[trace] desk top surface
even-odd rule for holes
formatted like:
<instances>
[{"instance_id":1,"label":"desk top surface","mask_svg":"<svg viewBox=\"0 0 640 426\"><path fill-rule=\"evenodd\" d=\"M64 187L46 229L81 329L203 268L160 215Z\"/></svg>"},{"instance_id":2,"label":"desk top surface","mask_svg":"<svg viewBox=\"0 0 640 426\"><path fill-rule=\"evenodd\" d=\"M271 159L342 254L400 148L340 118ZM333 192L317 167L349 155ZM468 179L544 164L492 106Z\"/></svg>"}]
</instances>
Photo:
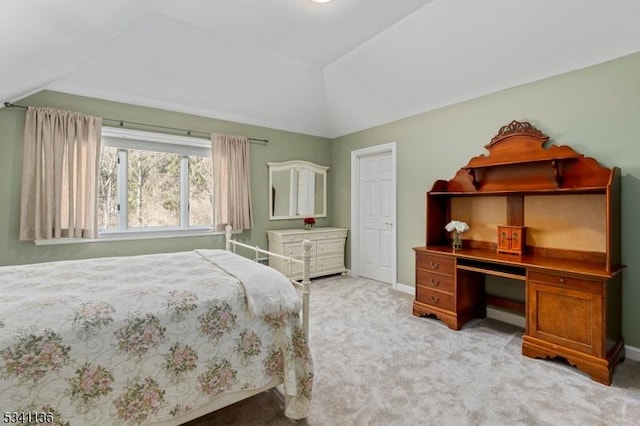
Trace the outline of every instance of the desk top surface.
<instances>
[{"instance_id":1,"label":"desk top surface","mask_svg":"<svg viewBox=\"0 0 640 426\"><path fill-rule=\"evenodd\" d=\"M453 249L447 246L434 246L424 247L413 248L417 252L425 252L435 254L452 256L461 259L465 259L511 266L540 269L558 272L574 273L584 275L588 275L600 278L610 278L620 272L625 266L620 266L611 271L607 271L604 264L572 259L566 259L532 255L520 255L497 253L492 250L473 248Z\"/></svg>"}]
</instances>

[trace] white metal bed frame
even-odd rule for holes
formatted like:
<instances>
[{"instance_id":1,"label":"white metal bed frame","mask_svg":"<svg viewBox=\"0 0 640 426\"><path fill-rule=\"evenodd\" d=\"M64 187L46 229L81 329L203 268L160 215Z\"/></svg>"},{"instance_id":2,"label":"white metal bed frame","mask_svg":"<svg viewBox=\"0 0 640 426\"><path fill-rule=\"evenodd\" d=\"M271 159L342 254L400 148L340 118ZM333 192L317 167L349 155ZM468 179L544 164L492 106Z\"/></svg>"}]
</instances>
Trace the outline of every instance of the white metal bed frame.
<instances>
[{"instance_id":1,"label":"white metal bed frame","mask_svg":"<svg viewBox=\"0 0 640 426\"><path fill-rule=\"evenodd\" d=\"M302 255L302 259L298 259L271 252L261 249L257 246L252 246L239 242L232 238L232 228L228 225L225 230L226 234L226 250L236 252L236 245L255 251L255 260L259 262L259 254L265 254L271 257L277 257L289 262L289 268L296 263L302 265L302 281L298 281L288 277L291 283L302 287L303 310L303 324L305 335L308 341L309 333L309 313L310 283L310 263L312 242L307 239L303 240L302 245L303 250Z\"/></svg>"},{"instance_id":2,"label":"white metal bed frame","mask_svg":"<svg viewBox=\"0 0 640 426\"><path fill-rule=\"evenodd\" d=\"M236 247L239 246L251 250L255 252L255 260L259 262L259 254L265 254L283 259L289 263L290 267L294 264L301 264L303 269L302 277L302 281L297 281L289 277L290 282L295 285L302 286L302 299L303 303L302 312L303 327L306 339L309 340L309 318L310 280L310 263L312 242L307 239L302 242L303 253L302 254L302 259L293 258L274 253L261 249L257 246L251 246L237 241L232 238L232 228L228 225L225 230L226 235L225 248L228 251L236 252ZM272 380L261 388L227 393L220 396L210 403L200 408L182 416L175 417L169 420L161 422L153 423L154 426L176 426L203 416L230 405L258 394L275 387L283 383L282 378L278 377Z\"/></svg>"}]
</instances>

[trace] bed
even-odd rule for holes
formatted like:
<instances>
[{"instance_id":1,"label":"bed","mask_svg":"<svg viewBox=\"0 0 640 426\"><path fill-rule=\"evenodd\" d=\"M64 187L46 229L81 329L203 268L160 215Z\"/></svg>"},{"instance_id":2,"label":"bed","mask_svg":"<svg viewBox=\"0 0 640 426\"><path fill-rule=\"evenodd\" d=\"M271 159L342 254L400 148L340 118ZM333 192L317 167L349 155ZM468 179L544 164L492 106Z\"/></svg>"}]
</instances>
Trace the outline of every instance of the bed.
<instances>
[{"instance_id":1,"label":"bed","mask_svg":"<svg viewBox=\"0 0 640 426\"><path fill-rule=\"evenodd\" d=\"M305 245L303 301L288 279L279 272L232 252L236 246L248 247L231 239L227 230L227 250L204 249L187 252L90 259L1 267L0 274L0 404L5 423L49 423L57 425L178 425L278 385L282 384L287 418L298 419L308 416L313 378L313 363L308 345L309 245ZM266 251L252 247L257 255Z\"/></svg>"}]
</instances>

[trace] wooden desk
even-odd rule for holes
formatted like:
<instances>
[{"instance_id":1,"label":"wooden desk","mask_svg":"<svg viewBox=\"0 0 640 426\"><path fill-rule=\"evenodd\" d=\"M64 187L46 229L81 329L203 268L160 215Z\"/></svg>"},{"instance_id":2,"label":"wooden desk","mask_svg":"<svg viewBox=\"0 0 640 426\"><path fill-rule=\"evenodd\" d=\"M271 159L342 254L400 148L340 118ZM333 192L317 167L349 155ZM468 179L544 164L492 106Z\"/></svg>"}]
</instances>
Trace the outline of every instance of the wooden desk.
<instances>
[{"instance_id":1,"label":"wooden desk","mask_svg":"<svg viewBox=\"0 0 640 426\"><path fill-rule=\"evenodd\" d=\"M526 301L524 309L526 320L526 327L522 349L524 355L541 358L561 356L599 382L610 385L614 366L625 358L620 319L621 303L622 267L610 274L600 265L587 262L530 256L517 256L500 254L484 249L455 249L440 247L415 247L416 261L416 298L413 305L413 315L433 315L445 322L451 329L458 330L471 318L485 318L484 275L493 275L523 281L526 286Z\"/></svg>"},{"instance_id":2,"label":"wooden desk","mask_svg":"<svg viewBox=\"0 0 640 426\"><path fill-rule=\"evenodd\" d=\"M597 381L609 385L615 365L625 358L621 326L622 267L621 262L621 181L619 168L608 168L565 145L542 147L549 138L530 124L514 121L500 129L486 146L490 154L475 156L449 180L437 180L426 194L426 246L416 248L416 297L413 307L413 315L434 315L456 331L469 319L486 316L486 304L490 303L525 314L526 326L522 349L524 355L532 357L563 357ZM525 282L525 304L484 296L484 278L488 274ZM452 250L452 238L446 227L451 220L465 221L469 226L462 239L462 249ZM511 247L507 230L502 233L507 241L498 241L498 229L518 231L517 246Z\"/></svg>"}]
</instances>

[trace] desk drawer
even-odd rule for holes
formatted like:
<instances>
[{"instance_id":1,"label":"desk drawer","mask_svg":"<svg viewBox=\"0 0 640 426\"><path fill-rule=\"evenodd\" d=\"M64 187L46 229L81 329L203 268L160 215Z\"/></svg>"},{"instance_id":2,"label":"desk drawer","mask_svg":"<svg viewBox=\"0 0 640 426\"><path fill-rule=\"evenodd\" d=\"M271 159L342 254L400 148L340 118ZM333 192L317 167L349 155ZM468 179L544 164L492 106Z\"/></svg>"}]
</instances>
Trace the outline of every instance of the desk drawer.
<instances>
[{"instance_id":1,"label":"desk drawer","mask_svg":"<svg viewBox=\"0 0 640 426\"><path fill-rule=\"evenodd\" d=\"M418 269L435 272L443 274L452 275L454 274L455 264L455 260L452 258L440 256L419 252L418 251L416 261Z\"/></svg>"},{"instance_id":2,"label":"desk drawer","mask_svg":"<svg viewBox=\"0 0 640 426\"><path fill-rule=\"evenodd\" d=\"M445 310L453 311L454 307L454 298L453 294L441 292L433 289L418 285L416 288L416 300L423 303L438 307Z\"/></svg>"},{"instance_id":3,"label":"desk drawer","mask_svg":"<svg viewBox=\"0 0 640 426\"><path fill-rule=\"evenodd\" d=\"M436 289L443 292L454 293L454 280L453 276L449 276L440 274L433 273L428 271L417 270L416 285L421 286L428 288Z\"/></svg>"},{"instance_id":4,"label":"desk drawer","mask_svg":"<svg viewBox=\"0 0 640 426\"><path fill-rule=\"evenodd\" d=\"M557 274L535 271L529 271L528 278L529 280L558 286L597 293L601 293L603 290L603 286L604 280L592 280L561 274Z\"/></svg>"}]
</instances>

